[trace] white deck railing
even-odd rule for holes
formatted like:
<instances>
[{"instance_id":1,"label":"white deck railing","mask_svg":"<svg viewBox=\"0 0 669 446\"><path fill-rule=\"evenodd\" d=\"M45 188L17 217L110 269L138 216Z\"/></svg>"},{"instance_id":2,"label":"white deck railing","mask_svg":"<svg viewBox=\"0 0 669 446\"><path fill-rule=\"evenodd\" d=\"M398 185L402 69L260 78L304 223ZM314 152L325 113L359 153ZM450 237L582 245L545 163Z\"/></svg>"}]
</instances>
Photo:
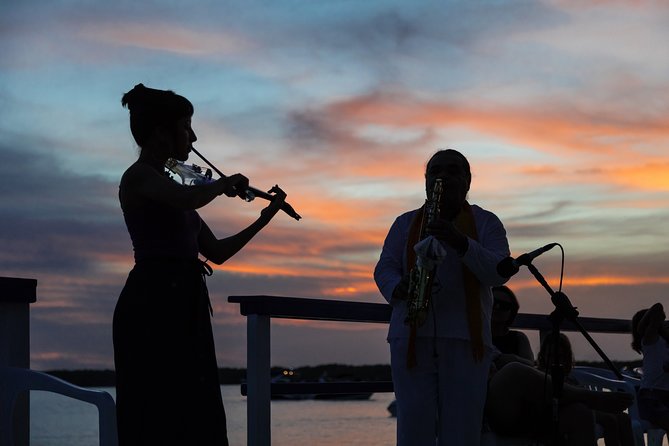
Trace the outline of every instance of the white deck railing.
<instances>
[{"instance_id":1,"label":"white deck railing","mask_svg":"<svg viewBox=\"0 0 669 446\"><path fill-rule=\"evenodd\" d=\"M30 418L29 391L34 390L49 391L96 405L99 412L99 437L101 446L116 446L118 442L116 427L115 403L112 397L106 392L82 388L47 374L30 370L30 344L29 305L36 302L36 293L37 281L33 279L12 278L0 277L0 446L28 445L30 441Z\"/></svg>"}]
</instances>

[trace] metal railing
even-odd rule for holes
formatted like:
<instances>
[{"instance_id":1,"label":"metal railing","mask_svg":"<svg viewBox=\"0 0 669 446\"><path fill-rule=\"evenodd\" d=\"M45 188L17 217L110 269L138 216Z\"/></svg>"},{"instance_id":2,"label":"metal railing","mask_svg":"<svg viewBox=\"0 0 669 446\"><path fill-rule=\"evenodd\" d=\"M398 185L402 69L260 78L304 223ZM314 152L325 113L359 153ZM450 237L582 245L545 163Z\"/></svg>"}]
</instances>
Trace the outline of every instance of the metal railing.
<instances>
[{"instance_id":1,"label":"metal railing","mask_svg":"<svg viewBox=\"0 0 669 446\"><path fill-rule=\"evenodd\" d=\"M241 392L247 393L247 446L271 446L270 411L272 394L326 394L372 392L393 392L393 386L391 381L319 383L271 383L270 351L271 353L270 326L271 318L346 322L359 323L389 323L392 309L388 304L384 304L261 295L252 296L230 296L227 301L240 305L240 313L247 318L247 381ZM623 319L611 319L584 317L578 317L580 324L587 332L602 333L629 333L630 321ZM546 315L534 314L518 314L513 324L513 328L536 330L546 334L554 328ZM560 326L561 331L579 331L575 325L566 320Z\"/></svg>"}]
</instances>

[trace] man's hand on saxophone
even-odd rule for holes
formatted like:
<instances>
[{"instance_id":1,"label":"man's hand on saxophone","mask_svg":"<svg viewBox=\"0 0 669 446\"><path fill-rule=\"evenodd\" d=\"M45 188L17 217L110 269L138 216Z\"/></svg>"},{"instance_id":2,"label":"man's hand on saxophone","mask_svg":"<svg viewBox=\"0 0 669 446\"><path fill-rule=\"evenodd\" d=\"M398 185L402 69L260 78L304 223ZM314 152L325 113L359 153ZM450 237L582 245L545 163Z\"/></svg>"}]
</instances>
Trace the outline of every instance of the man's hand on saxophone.
<instances>
[{"instance_id":1,"label":"man's hand on saxophone","mask_svg":"<svg viewBox=\"0 0 669 446\"><path fill-rule=\"evenodd\" d=\"M467 251L468 245L468 238L459 230L455 226L452 220L448 220L443 218L438 218L437 220L427 226L426 229L427 234L433 236L445 244L455 249L457 253L461 256Z\"/></svg>"},{"instance_id":2,"label":"man's hand on saxophone","mask_svg":"<svg viewBox=\"0 0 669 446\"><path fill-rule=\"evenodd\" d=\"M394 289L392 295L392 299L399 300L406 300L408 299L410 279L410 274L408 273L403 276L401 280L398 284Z\"/></svg>"}]
</instances>

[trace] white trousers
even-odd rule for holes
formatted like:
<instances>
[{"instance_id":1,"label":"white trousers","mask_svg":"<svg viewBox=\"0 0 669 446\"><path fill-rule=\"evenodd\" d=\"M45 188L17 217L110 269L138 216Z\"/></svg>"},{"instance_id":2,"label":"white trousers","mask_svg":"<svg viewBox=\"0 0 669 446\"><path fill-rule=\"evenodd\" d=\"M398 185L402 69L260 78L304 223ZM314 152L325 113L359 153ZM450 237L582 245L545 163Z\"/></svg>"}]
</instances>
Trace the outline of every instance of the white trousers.
<instances>
[{"instance_id":1,"label":"white trousers","mask_svg":"<svg viewBox=\"0 0 669 446\"><path fill-rule=\"evenodd\" d=\"M397 446L476 446L480 444L483 415L487 390L487 382L491 356L488 351L481 362L474 362L469 341L445 338L418 338L416 342L416 355L418 364L409 371L406 365L408 339L389 339L391 354L391 367L397 406Z\"/></svg>"}]
</instances>

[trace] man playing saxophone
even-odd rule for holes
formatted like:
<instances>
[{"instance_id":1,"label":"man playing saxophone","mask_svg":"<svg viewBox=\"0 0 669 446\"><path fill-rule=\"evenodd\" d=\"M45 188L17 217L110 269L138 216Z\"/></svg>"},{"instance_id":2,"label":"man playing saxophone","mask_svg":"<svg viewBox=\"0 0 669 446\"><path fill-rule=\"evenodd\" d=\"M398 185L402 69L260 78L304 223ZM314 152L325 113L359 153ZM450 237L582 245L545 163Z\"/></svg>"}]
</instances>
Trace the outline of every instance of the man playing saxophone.
<instances>
[{"instance_id":1,"label":"man playing saxophone","mask_svg":"<svg viewBox=\"0 0 669 446\"><path fill-rule=\"evenodd\" d=\"M465 156L452 148L436 152L428 161L425 173L426 204L422 207L400 215L391 226L374 272L375 280L383 296L393 308L388 337L391 355L391 366L397 405L397 445L404 446L441 445L475 446L479 444L491 350L490 316L492 309L492 286L501 285L507 280L496 273L497 264L510 254L505 230L500 220L492 213L468 202L467 197L471 183L471 173L469 163ZM424 314L411 310L419 290L427 285ZM422 280L415 272L428 264L430 275Z\"/></svg>"}]
</instances>

